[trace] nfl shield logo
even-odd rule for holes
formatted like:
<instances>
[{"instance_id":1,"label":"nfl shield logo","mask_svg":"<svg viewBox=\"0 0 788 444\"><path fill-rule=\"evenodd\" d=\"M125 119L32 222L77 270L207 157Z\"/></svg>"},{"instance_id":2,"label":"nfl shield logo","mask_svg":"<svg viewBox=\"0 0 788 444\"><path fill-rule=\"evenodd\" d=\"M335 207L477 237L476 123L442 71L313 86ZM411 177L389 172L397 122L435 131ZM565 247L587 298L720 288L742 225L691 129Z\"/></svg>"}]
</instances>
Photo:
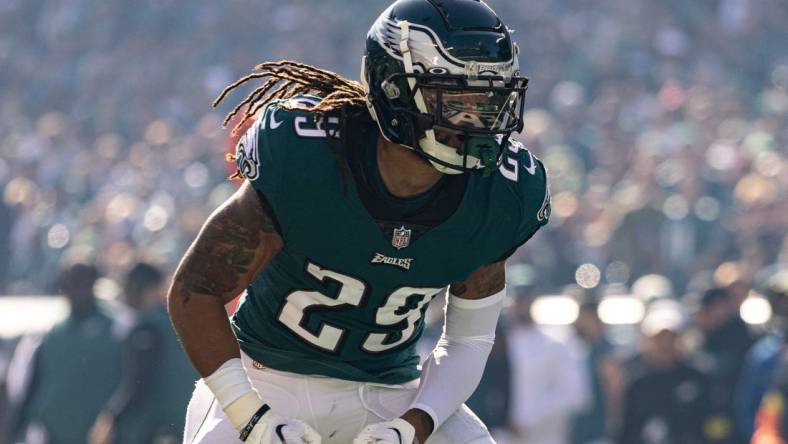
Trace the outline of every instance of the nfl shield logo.
<instances>
[{"instance_id":1,"label":"nfl shield logo","mask_svg":"<svg viewBox=\"0 0 788 444\"><path fill-rule=\"evenodd\" d=\"M395 248L400 249L407 247L409 245L411 234L411 229L408 229L403 226L401 228L393 230L392 244Z\"/></svg>"}]
</instances>

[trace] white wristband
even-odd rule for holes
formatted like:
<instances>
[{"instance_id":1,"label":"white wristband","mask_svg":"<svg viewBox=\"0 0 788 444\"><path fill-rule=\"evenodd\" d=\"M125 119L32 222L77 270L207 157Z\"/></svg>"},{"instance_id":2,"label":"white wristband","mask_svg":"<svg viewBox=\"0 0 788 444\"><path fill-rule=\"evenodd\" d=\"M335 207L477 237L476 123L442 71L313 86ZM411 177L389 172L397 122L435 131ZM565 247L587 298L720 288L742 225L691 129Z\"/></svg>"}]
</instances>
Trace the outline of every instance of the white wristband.
<instances>
[{"instance_id":1,"label":"white wristband","mask_svg":"<svg viewBox=\"0 0 788 444\"><path fill-rule=\"evenodd\" d=\"M204 378L204 381L213 393L216 398L223 409L236 400L245 394L254 390L244 368L240 358L234 358L227 361L212 374Z\"/></svg>"},{"instance_id":2,"label":"white wristband","mask_svg":"<svg viewBox=\"0 0 788 444\"><path fill-rule=\"evenodd\" d=\"M264 403L253 388L240 359L234 358L227 361L213 373L203 380L212 392L235 428L240 430Z\"/></svg>"}]
</instances>

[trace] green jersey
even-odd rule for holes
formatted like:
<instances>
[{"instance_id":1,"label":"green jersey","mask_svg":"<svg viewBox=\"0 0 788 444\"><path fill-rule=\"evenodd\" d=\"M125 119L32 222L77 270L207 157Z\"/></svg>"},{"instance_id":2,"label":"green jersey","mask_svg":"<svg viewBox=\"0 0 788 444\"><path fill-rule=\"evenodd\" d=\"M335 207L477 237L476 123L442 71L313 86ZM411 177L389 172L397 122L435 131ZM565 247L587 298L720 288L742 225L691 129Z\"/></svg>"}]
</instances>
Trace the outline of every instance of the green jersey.
<instances>
[{"instance_id":1,"label":"green jersey","mask_svg":"<svg viewBox=\"0 0 788 444\"><path fill-rule=\"evenodd\" d=\"M479 174L447 175L426 194L403 200L389 194L380 179L375 156L379 132L375 125L351 121L341 129L348 132L344 149L337 138L338 120L318 118L307 111L287 111L273 102L239 142L236 155L237 165L259 194L284 241L284 247L247 290L232 321L242 349L254 359L276 370L396 385L419 377L415 344L424 328L423 316L429 302L449 284L465 280L476 268L504 259L548 221L550 207L544 165L517 142L509 143L499 170L485 178ZM311 102L310 96L289 100Z\"/></svg>"}]
</instances>

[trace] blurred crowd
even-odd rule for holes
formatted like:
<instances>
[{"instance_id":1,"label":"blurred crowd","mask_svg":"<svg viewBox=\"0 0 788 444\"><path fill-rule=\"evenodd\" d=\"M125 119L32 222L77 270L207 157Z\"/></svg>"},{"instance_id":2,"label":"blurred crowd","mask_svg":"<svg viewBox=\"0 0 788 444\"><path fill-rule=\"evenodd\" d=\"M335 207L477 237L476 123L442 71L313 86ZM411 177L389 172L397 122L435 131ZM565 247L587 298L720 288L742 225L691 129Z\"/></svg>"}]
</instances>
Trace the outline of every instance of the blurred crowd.
<instances>
[{"instance_id":1,"label":"blurred crowd","mask_svg":"<svg viewBox=\"0 0 788 444\"><path fill-rule=\"evenodd\" d=\"M563 290L578 302L579 308L569 330L536 324L540 300L533 285L509 286L512 304L500 322L497 339L482 382L468 403L491 429L499 444L784 444L788 437L786 403L788 399L788 359L784 339L788 322L788 274L785 270L769 278L762 289L772 308L775 321L768 330L754 329L740 317L741 300L735 287L710 284L689 295L682 304L662 286L647 285L651 292L641 323L623 327L633 342L621 342L617 330L603 322L600 294L574 285Z\"/></svg>"},{"instance_id":2,"label":"blurred crowd","mask_svg":"<svg viewBox=\"0 0 788 444\"><path fill-rule=\"evenodd\" d=\"M755 290L765 296L788 253L788 4L782 0L598 0L489 0L520 44L522 70L531 80L522 142L544 160L550 172L552 221L511 260L527 265L510 274L511 286L529 288L523 302L544 293L573 293L581 308L576 327L581 346L533 330L519 301L508 311L496 350L543 349L544 368L512 354L494 354L490 364L492 409L509 409L486 419L523 443L532 429L601 430L599 443L626 436L624 443L744 442L752 426L737 425L730 415L739 379L750 378L761 393L771 390L771 418L779 418L780 394L782 337L768 333L759 342L737 314L741 302ZM0 262L0 294L52 294L66 290L56 278L69 263L95 263L102 272L96 290L103 299L124 298L124 277L140 262L159 263L165 276L172 269L208 214L234 190L223 155L228 135L219 125L229 103L213 111L209 104L222 88L263 60L292 59L356 78L367 28L389 0L187 2L183 0L5 0L0 3L0 255L12 259ZM611 294L631 294L636 280L650 274L665 276L670 285L634 330L613 331L619 342L588 338L587 330L612 330L594 326L595 305ZM530 412L521 404L545 388L521 386L522 374L571 386L558 409L576 428ZM687 415L671 401L639 402L680 380L680 397L722 410L712 413L686 401ZM577 350L585 350L589 371L574 373L555 362L576 362ZM635 418L657 403L671 418L651 421ZM699 338L689 354L677 345L690 329ZM603 397L611 416L575 417L579 410L600 412ZM0 340L0 384L5 360L13 347ZM654 361L670 361L670 372L654 372ZM759 396L749 399L748 411L758 410ZM101 336L124 341L128 332ZM671 417L684 421L678 432Z\"/></svg>"}]
</instances>

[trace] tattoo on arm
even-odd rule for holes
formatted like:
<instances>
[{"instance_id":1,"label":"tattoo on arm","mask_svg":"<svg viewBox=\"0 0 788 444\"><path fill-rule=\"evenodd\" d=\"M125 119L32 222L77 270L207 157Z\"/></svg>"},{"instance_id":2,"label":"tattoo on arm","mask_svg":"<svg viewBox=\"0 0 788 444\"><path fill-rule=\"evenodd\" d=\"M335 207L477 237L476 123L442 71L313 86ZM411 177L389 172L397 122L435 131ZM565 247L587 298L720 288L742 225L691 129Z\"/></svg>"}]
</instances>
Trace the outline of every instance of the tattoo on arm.
<instances>
[{"instance_id":1,"label":"tattoo on arm","mask_svg":"<svg viewBox=\"0 0 788 444\"><path fill-rule=\"evenodd\" d=\"M480 299L494 294L502 290L505 284L505 262L501 261L481 267L475 271L464 281L451 284L450 289L451 294L466 299Z\"/></svg>"},{"instance_id":2,"label":"tattoo on arm","mask_svg":"<svg viewBox=\"0 0 788 444\"><path fill-rule=\"evenodd\" d=\"M177 272L178 280L182 283L179 294L183 304L187 304L193 294L205 294L219 297L232 298L254 277L264 263L275 255L281 246L281 239L276 232L274 223L264 210L257 193L246 183L233 198L211 215L182 261Z\"/></svg>"}]
</instances>

